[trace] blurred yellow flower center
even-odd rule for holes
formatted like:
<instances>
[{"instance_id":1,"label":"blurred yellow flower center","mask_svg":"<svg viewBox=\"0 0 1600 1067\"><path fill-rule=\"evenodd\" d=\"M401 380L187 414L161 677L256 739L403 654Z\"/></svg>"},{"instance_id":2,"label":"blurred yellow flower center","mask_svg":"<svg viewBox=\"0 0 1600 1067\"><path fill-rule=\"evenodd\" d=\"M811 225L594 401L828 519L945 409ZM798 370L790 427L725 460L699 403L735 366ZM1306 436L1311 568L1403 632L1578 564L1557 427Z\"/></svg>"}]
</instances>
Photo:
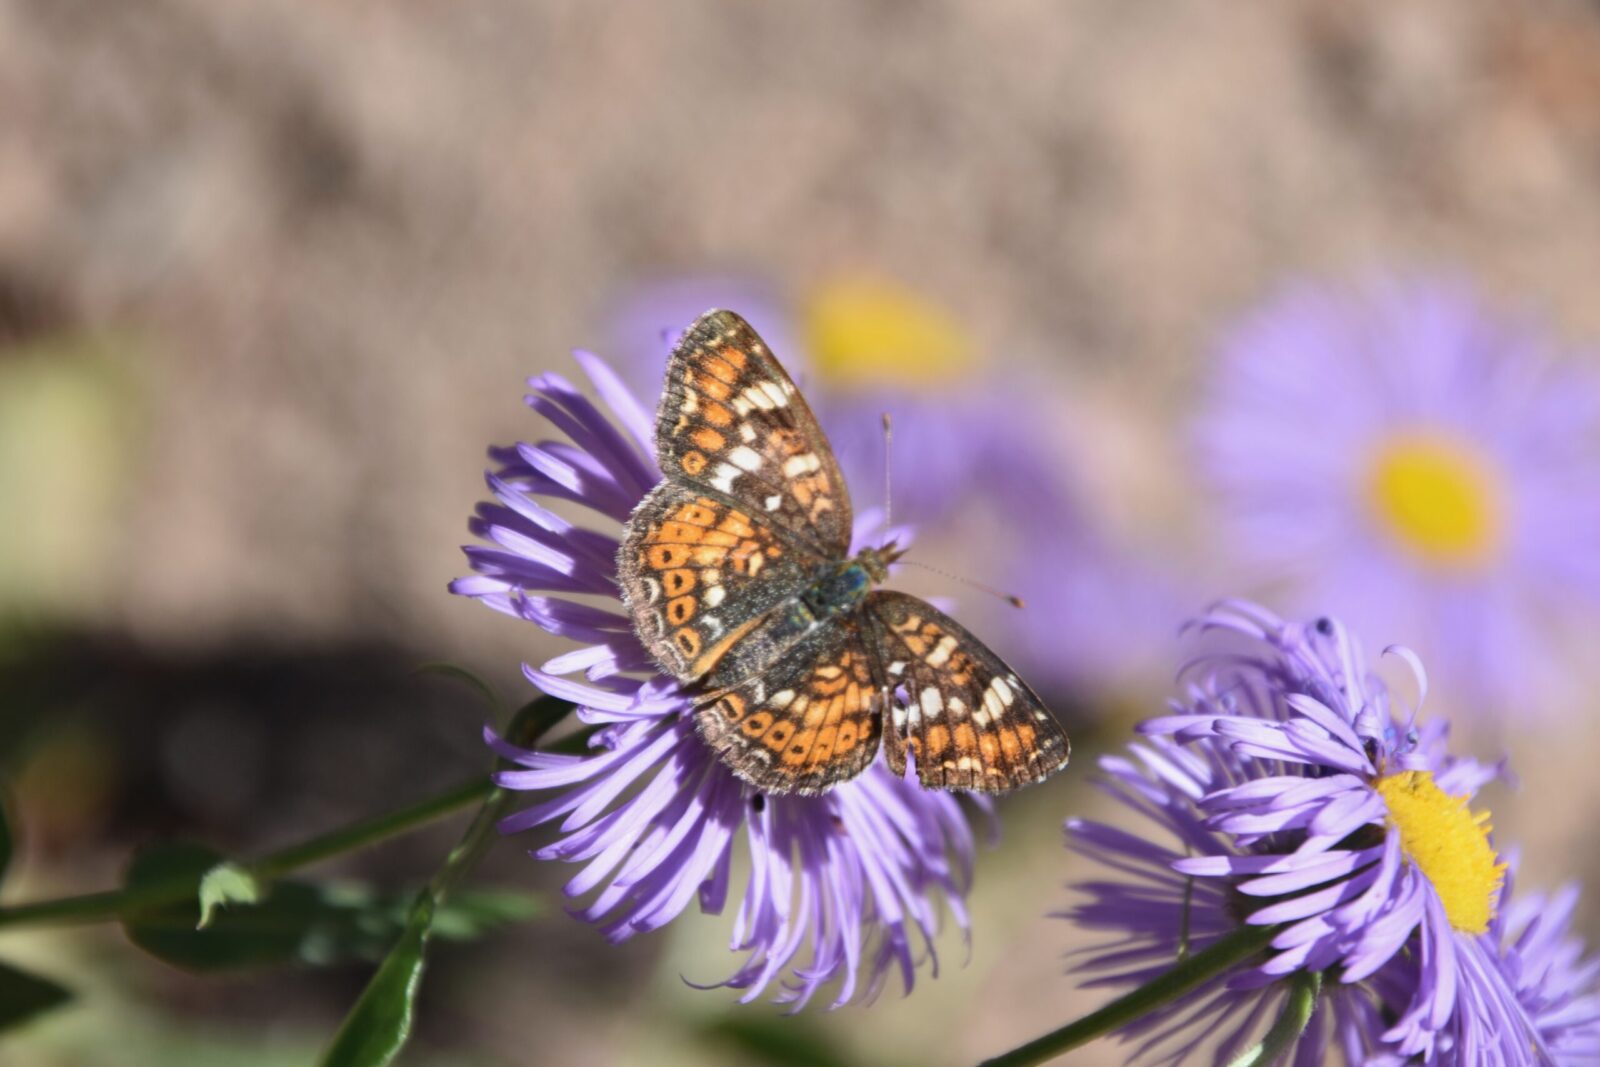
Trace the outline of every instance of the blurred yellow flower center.
<instances>
[{"instance_id":1,"label":"blurred yellow flower center","mask_svg":"<svg viewBox=\"0 0 1600 1067\"><path fill-rule=\"evenodd\" d=\"M1453 570L1485 563L1501 543L1503 502L1497 471L1466 442L1433 435L1399 437L1379 451L1371 467L1369 482L1372 505L1381 524L1409 551L1426 563Z\"/></svg>"},{"instance_id":2,"label":"blurred yellow flower center","mask_svg":"<svg viewBox=\"0 0 1600 1067\"><path fill-rule=\"evenodd\" d=\"M1406 771L1380 778L1373 784L1387 806L1390 822L1399 831L1402 850L1435 888L1452 928L1464 933L1481 934L1487 930L1506 866L1499 861L1489 842L1489 813L1473 813L1464 796L1452 796L1442 791L1427 771Z\"/></svg>"},{"instance_id":3,"label":"blurred yellow flower center","mask_svg":"<svg viewBox=\"0 0 1600 1067\"><path fill-rule=\"evenodd\" d=\"M907 385L941 385L961 376L973 362L974 345L959 323L937 306L902 288L880 280L850 279L832 282L815 291L802 316L807 348L819 376L831 383L846 386Z\"/></svg>"}]
</instances>

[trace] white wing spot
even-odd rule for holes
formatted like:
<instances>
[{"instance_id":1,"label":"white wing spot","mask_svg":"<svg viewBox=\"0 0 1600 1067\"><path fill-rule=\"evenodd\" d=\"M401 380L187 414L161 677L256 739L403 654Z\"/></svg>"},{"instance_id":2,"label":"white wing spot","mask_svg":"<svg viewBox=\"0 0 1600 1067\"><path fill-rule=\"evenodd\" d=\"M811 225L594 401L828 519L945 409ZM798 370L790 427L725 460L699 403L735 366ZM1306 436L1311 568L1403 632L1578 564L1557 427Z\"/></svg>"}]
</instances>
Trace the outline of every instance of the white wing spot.
<instances>
[{"instance_id":1,"label":"white wing spot","mask_svg":"<svg viewBox=\"0 0 1600 1067\"><path fill-rule=\"evenodd\" d=\"M1014 693L1005 678L996 676L993 680L990 687L997 693L1003 705L1008 707L1013 703L1015 698Z\"/></svg>"},{"instance_id":2,"label":"white wing spot","mask_svg":"<svg viewBox=\"0 0 1600 1067\"><path fill-rule=\"evenodd\" d=\"M998 718L1003 715L1005 706L996 690L995 684L991 683L986 689L983 695L983 706L988 718ZM975 712L973 720L978 721L978 716ZM999 681L998 677L995 681Z\"/></svg>"},{"instance_id":3,"label":"white wing spot","mask_svg":"<svg viewBox=\"0 0 1600 1067\"><path fill-rule=\"evenodd\" d=\"M788 401L788 395L785 389L778 383L774 381L763 381L757 384L771 402L773 407L785 407Z\"/></svg>"},{"instance_id":4,"label":"white wing spot","mask_svg":"<svg viewBox=\"0 0 1600 1067\"><path fill-rule=\"evenodd\" d=\"M951 654L957 646L957 640L953 636L944 635L933 649L925 658L927 665L937 668L948 662Z\"/></svg>"},{"instance_id":5,"label":"white wing spot","mask_svg":"<svg viewBox=\"0 0 1600 1067\"><path fill-rule=\"evenodd\" d=\"M705 592L703 598L703 602L707 607L714 608L720 605L726 597L726 588L719 585L715 585L708 588Z\"/></svg>"},{"instance_id":6,"label":"white wing spot","mask_svg":"<svg viewBox=\"0 0 1600 1067\"><path fill-rule=\"evenodd\" d=\"M739 434L742 441L749 443L756 441L758 435L755 427L748 420L740 423L739 430Z\"/></svg>"},{"instance_id":7,"label":"white wing spot","mask_svg":"<svg viewBox=\"0 0 1600 1067\"><path fill-rule=\"evenodd\" d=\"M741 414L745 414L752 408L758 408L764 411L769 411L778 405L774 403L772 396L764 387L767 383L762 382L752 385L746 388L735 401L735 409ZM743 410L739 410L742 401Z\"/></svg>"},{"instance_id":8,"label":"white wing spot","mask_svg":"<svg viewBox=\"0 0 1600 1067\"><path fill-rule=\"evenodd\" d=\"M745 445L740 445L732 450L728 455L729 462L745 471L752 472L760 468L763 462L761 455Z\"/></svg>"},{"instance_id":9,"label":"white wing spot","mask_svg":"<svg viewBox=\"0 0 1600 1067\"><path fill-rule=\"evenodd\" d=\"M741 471L730 463L720 462L710 480L712 486L725 493L732 493L732 482L741 475Z\"/></svg>"},{"instance_id":10,"label":"white wing spot","mask_svg":"<svg viewBox=\"0 0 1600 1067\"><path fill-rule=\"evenodd\" d=\"M781 711L785 709L794 701L796 694L793 689L785 689L773 694L769 702L772 706Z\"/></svg>"},{"instance_id":11,"label":"white wing spot","mask_svg":"<svg viewBox=\"0 0 1600 1067\"><path fill-rule=\"evenodd\" d=\"M958 697L952 696L948 705L951 716L958 719L966 717L968 709L964 701Z\"/></svg>"},{"instance_id":12,"label":"white wing spot","mask_svg":"<svg viewBox=\"0 0 1600 1067\"><path fill-rule=\"evenodd\" d=\"M781 507L783 498L781 494L775 494L765 498L764 503L765 509L769 511L775 511Z\"/></svg>"},{"instance_id":13,"label":"white wing spot","mask_svg":"<svg viewBox=\"0 0 1600 1067\"><path fill-rule=\"evenodd\" d=\"M944 705L941 693L937 688L929 686L923 689L920 695L920 702L922 713L929 720L938 718L944 712Z\"/></svg>"},{"instance_id":14,"label":"white wing spot","mask_svg":"<svg viewBox=\"0 0 1600 1067\"><path fill-rule=\"evenodd\" d=\"M724 632L725 628L718 618L713 615L704 615L697 621L707 629L707 635L712 638L718 637ZM706 599L708 604L714 607L709 595Z\"/></svg>"},{"instance_id":15,"label":"white wing spot","mask_svg":"<svg viewBox=\"0 0 1600 1067\"><path fill-rule=\"evenodd\" d=\"M897 661L890 664L887 669L889 674L897 677L903 673L906 666L905 661Z\"/></svg>"},{"instance_id":16,"label":"white wing spot","mask_svg":"<svg viewBox=\"0 0 1600 1067\"><path fill-rule=\"evenodd\" d=\"M787 477L795 477L816 471L820 466L820 462L816 455L811 452L791 457L785 461L782 470L783 475Z\"/></svg>"}]
</instances>

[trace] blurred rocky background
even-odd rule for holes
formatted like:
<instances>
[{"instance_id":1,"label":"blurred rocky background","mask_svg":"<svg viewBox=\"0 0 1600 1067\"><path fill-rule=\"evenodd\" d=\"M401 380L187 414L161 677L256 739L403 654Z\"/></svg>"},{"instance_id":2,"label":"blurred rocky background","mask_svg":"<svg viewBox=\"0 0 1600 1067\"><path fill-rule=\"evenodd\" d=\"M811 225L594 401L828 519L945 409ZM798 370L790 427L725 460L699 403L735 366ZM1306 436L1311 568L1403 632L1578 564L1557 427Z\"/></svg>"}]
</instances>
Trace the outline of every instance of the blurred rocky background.
<instances>
[{"instance_id":1,"label":"blurred rocky background","mask_svg":"<svg viewBox=\"0 0 1600 1067\"><path fill-rule=\"evenodd\" d=\"M12 899L110 886L133 844L181 833L229 850L256 850L421 796L482 766L480 710L461 690L411 672L428 659L462 662L520 696L519 662L552 653L535 632L448 596L487 444L535 433L518 397L524 376L569 366L569 346L602 346L618 293L647 280L706 270L755 275L796 292L840 271L872 271L915 288L967 325L998 376L1021 364L1050 376L1082 433L1079 467L1116 535L1181 564L1192 553L1182 417L1220 328L1286 278L1414 267L1461 271L1589 349L1600 336L1600 7L1574 2L1043 3L637 3L0 0L0 758L26 842ZM479 946L439 952L410 1063L967 1062L1067 1020L1095 1003L1061 975L1072 932L1046 917L1078 870L1057 844L1061 817L1093 805L1088 764L1165 690L1177 642L1062 777L1009 803L1006 842L981 862L971 961L952 937L941 976L908 998L789 1022L682 984L722 973L723 921L694 921L615 950L559 913ZM114 931L5 935L6 956L77 984L83 1002L0 1048L0 1064L308 1063L361 985L364 970L202 982L135 955ZM1499 829L1522 840L1532 881L1593 875L1593 730L1562 745L1519 744L1526 789L1492 799ZM359 858L352 868L386 878L424 877L457 831L448 827ZM502 883L560 885L506 842L483 874Z\"/></svg>"}]
</instances>

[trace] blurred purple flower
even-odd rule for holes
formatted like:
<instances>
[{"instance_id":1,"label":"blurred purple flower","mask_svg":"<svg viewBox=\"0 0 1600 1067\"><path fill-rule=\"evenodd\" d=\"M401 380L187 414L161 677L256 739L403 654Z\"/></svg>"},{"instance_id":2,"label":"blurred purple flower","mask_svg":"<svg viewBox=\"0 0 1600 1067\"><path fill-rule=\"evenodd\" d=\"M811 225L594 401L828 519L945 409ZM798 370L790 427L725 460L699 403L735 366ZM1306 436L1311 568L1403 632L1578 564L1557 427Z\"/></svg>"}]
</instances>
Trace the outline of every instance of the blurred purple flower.
<instances>
[{"instance_id":1,"label":"blurred purple flower","mask_svg":"<svg viewBox=\"0 0 1600 1067\"><path fill-rule=\"evenodd\" d=\"M666 359L681 327L711 307L729 307L745 316L783 361L820 417L855 498L877 501L884 493L885 463L881 414L892 415L894 436L890 468L895 516L949 534L954 520L970 516L986 550L962 558L961 577L1003 587L1028 601L1023 613L970 596L964 606L987 634L1003 628L1010 639L1000 645L1036 683L1065 687L1120 685L1148 662L1148 651L1167 640L1180 598L1152 566L1114 545L1064 459L1053 451L1053 430L1063 417L1035 382L997 363L982 361L972 340L942 310L889 282L855 277L834 278L799 301L785 300L774 288L746 276L669 279L639 288L619 302L610 330L628 380L647 392L659 388Z\"/></svg>"},{"instance_id":2,"label":"blurred purple flower","mask_svg":"<svg viewBox=\"0 0 1600 1067\"><path fill-rule=\"evenodd\" d=\"M1561 661L1554 641L1569 628L1600 618L1600 438L1600 387L1592 378L1547 362L1541 337L1523 325L1495 319L1469 288L1427 280L1376 284L1356 295L1307 285L1284 294L1247 318L1222 344L1221 365L1197 431L1204 469L1223 497L1231 551L1264 582L1289 582L1301 604L1334 611L1362 632L1403 635L1448 679L1451 702L1476 710L1539 714Z\"/></svg>"},{"instance_id":3,"label":"blurred purple flower","mask_svg":"<svg viewBox=\"0 0 1600 1067\"><path fill-rule=\"evenodd\" d=\"M574 502L619 525L659 477L652 457L652 418L617 377L598 357L578 352L584 371L622 425L620 429L566 380L552 373L531 380L530 406L569 439L492 449L488 485L496 501L480 504L470 529L487 543L464 548L475 574L452 583L452 590L580 644L527 674L541 690L577 703L579 719L598 728L585 756L521 750L491 735L490 745L524 769L504 771L498 781L509 789L549 792L548 798L502 821L505 833L558 822L559 837L532 854L584 865L566 888L570 897L594 896L575 913L616 942L667 924L694 901L706 913L720 913L735 886L734 841L744 838L751 859L730 942L745 962L724 982L752 1001L777 982L776 1000L801 1007L823 987L837 982L836 1005L875 994L896 966L908 992L920 959L932 960L943 905L966 932L965 896L972 874L974 838L956 798L893 777L880 759L860 777L818 797L762 796L733 775L695 733L690 704L648 659L616 597L617 534L573 523L545 506L549 500ZM571 595L610 598L607 604L569 599Z\"/></svg>"},{"instance_id":4,"label":"blurred purple flower","mask_svg":"<svg viewBox=\"0 0 1600 1067\"><path fill-rule=\"evenodd\" d=\"M893 491L895 512L917 524L936 521L977 494L1000 492L1011 502L1018 487L1032 496L1055 493L1054 477L1037 478L1050 469L1033 429L1042 424L1043 409L1012 380L973 382L978 365L972 341L938 308L883 282L846 277L824 286L798 308L756 279L728 276L666 280L641 288L620 303L611 328L628 380L647 394L659 390L667 357L683 326L712 307L727 307L746 318L783 362L824 425L848 483L858 495L876 499L884 488L884 444L881 416L888 411L894 419ZM1013 476L1013 461L1020 457L1026 465ZM919 360L918 344L933 350Z\"/></svg>"},{"instance_id":5,"label":"blurred purple flower","mask_svg":"<svg viewBox=\"0 0 1600 1067\"><path fill-rule=\"evenodd\" d=\"M1515 861L1513 857L1500 908L1480 946L1488 962L1504 977L1505 999L1514 1000L1521 1014L1521 1032L1530 1049L1537 1049L1547 1062L1565 1065L1600 1064L1600 956L1585 956L1583 942L1572 936L1569 929L1578 897L1577 886L1568 886L1552 896L1533 894L1517 897L1513 891ZM1473 1062L1465 1059L1473 1050L1463 1049L1463 1062Z\"/></svg>"},{"instance_id":6,"label":"blurred purple flower","mask_svg":"<svg viewBox=\"0 0 1600 1067\"><path fill-rule=\"evenodd\" d=\"M1466 802L1500 769L1448 756L1441 722L1417 728L1394 717L1385 687L1367 671L1360 647L1338 623L1289 624L1250 604L1219 607L1199 622L1200 629L1227 632L1243 643L1201 658L1185 670L1194 680L1173 713L1142 724L1148 743L1132 749L1141 766L1123 758L1103 761L1112 795L1163 828L1171 846L1086 821L1069 824L1074 846L1138 881L1085 886L1092 899L1072 916L1100 929L1122 930L1126 939L1098 949L1085 966L1113 970L1112 984L1137 983L1175 963L1185 936L1196 950L1242 924L1277 927L1269 953L1225 982L1202 988L1138 1029L1165 1041L1194 1016L1236 1021L1232 1040L1243 1042L1295 974L1325 973L1331 1014L1302 1038L1299 1062L1315 1063L1329 1041L1360 1051L1354 1063L1420 1055L1430 1062L1530 1062L1527 1035L1483 951L1481 940L1494 918L1503 870L1489 842L1486 816L1472 813ZM1423 695L1427 686L1416 656L1398 648L1394 654L1411 668Z\"/></svg>"}]
</instances>

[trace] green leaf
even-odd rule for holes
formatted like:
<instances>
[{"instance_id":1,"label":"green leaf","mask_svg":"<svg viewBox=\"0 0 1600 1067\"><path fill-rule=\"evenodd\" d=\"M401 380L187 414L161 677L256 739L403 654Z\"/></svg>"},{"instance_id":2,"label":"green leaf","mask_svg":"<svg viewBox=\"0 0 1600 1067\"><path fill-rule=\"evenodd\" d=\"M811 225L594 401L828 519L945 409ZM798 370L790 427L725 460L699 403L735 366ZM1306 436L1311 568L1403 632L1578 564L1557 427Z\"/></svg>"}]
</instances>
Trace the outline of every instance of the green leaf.
<instances>
[{"instance_id":1,"label":"green leaf","mask_svg":"<svg viewBox=\"0 0 1600 1067\"><path fill-rule=\"evenodd\" d=\"M217 908L233 903L252 905L260 902L263 895L262 887L256 878L247 870L234 863L223 863L207 871L201 881L198 892L200 915L196 928L205 929L210 925Z\"/></svg>"},{"instance_id":2,"label":"green leaf","mask_svg":"<svg viewBox=\"0 0 1600 1067\"><path fill-rule=\"evenodd\" d=\"M425 966L425 951L432 925L434 905L432 891L424 890L418 897L404 933L385 959L346 1018L321 1061L322 1067L382 1067L392 1062L408 1041L414 1020L416 1002Z\"/></svg>"},{"instance_id":3,"label":"green leaf","mask_svg":"<svg viewBox=\"0 0 1600 1067\"><path fill-rule=\"evenodd\" d=\"M193 890L180 903L162 903L133 910L123 917L123 929L134 944L165 962L189 971L212 972L279 966L325 966L358 960L377 960L403 935L409 916L413 894L377 891L365 884L344 882L321 884L285 881L264 885L244 867L224 862L211 850L191 844L171 844L140 851L130 871L128 889L170 886L174 880L187 880ZM466 941L498 926L532 917L540 907L535 897L503 891L464 893L439 910L439 937ZM252 888L258 893L254 903L244 895Z\"/></svg>"},{"instance_id":4,"label":"green leaf","mask_svg":"<svg viewBox=\"0 0 1600 1067\"><path fill-rule=\"evenodd\" d=\"M442 940L456 942L473 940L492 930L537 918L544 910L544 899L527 892L515 890L474 890L456 893L435 908L432 920L432 934Z\"/></svg>"},{"instance_id":5,"label":"green leaf","mask_svg":"<svg viewBox=\"0 0 1600 1067\"><path fill-rule=\"evenodd\" d=\"M22 971L0 961L0 1030L6 1030L20 1025L71 1000L72 992L54 982Z\"/></svg>"},{"instance_id":6,"label":"green leaf","mask_svg":"<svg viewBox=\"0 0 1600 1067\"><path fill-rule=\"evenodd\" d=\"M488 796L459 843L427 887L415 900L403 933L345 1019L320 1063L324 1067L387 1067L401 1051L410 1037L425 965L425 954L430 935L445 936L451 925L444 902L450 899L455 884L467 874L494 839L493 829L507 801L507 791L498 788ZM572 704L545 696L521 708L507 728L506 738L515 744L530 747L572 711Z\"/></svg>"}]
</instances>

